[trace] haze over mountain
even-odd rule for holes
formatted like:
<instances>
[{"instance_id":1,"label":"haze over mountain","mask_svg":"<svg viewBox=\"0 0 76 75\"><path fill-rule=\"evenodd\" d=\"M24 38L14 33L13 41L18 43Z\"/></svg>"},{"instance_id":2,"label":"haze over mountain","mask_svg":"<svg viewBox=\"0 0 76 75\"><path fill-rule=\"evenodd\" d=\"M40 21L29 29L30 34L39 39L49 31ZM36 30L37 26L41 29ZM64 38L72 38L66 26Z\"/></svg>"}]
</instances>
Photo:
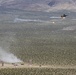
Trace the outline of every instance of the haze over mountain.
<instances>
[{"instance_id":1,"label":"haze over mountain","mask_svg":"<svg viewBox=\"0 0 76 75\"><path fill-rule=\"evenodd\" d=\"M15 9L28 10L41 11L49 11L56 10L67 9L72 10L70 9L74 10L73 9L75 10L76 9L75 5L76 7L75 3L76 5L76 0L0 0L0 7L3 8L8 8Z\"/></svg>"}]
</instances>

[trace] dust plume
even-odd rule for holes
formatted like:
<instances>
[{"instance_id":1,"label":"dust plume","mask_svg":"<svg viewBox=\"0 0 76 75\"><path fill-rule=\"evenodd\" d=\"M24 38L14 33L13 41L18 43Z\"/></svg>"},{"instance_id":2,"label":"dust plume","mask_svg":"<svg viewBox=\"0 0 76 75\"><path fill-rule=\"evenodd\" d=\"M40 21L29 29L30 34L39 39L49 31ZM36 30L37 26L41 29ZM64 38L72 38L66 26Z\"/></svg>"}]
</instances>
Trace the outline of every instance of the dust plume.
<instances>
[{"instance_id":1,"label":"dust plume","mask_svg":"<svg viewBox=\"0 0 76 75\"><path fill-rule=\"evenodd\" d=\"M13 54L9 52L7 52L3 49L0 47L0 59L1 61L9 63L12 63L23 62L19 59Z\"/></svg>"}]
</instances>

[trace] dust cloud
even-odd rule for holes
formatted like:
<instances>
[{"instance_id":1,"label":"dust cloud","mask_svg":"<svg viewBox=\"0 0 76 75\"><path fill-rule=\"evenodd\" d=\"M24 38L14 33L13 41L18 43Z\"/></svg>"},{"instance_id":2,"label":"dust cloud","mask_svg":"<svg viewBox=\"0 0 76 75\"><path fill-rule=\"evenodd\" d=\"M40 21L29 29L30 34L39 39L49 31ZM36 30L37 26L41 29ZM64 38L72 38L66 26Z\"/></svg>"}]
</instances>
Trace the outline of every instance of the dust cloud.
<instances>
[{"instance_id":1,"label":"dust cloud","mask_svg":"<svg viewBox=\"0 0 76 75\"><path fill-rule=\"evenodd\" d=\"M19 59L13 54L9 52L7 52L3 49L0 47L0 60L7 63L12 63L23 62Z\"/></svg>"}]
</instances>

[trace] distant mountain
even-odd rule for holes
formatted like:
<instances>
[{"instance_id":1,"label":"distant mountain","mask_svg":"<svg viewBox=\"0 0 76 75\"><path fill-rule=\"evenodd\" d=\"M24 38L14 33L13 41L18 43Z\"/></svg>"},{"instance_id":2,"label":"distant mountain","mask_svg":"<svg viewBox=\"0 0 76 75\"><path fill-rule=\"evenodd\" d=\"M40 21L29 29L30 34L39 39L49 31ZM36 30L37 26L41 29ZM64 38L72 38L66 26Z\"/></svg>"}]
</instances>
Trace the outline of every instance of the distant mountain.
<instances>
[{"instance_id":1,"label":"distant mountain","mask_svg":"<svg viewBox=\"0 0 76 75\"><path fill-rule=\"evenodd\" d=\"M17 9L26 10L30 10L34 11L32 10L37 11L51 11L56 10L67 9L72 10L70 9L74 10L73 9L75 10L76 9L76 5L74 4L76 4L76 0L0 0L0 7L5 8Z\"/></svg>"}]
</instances>

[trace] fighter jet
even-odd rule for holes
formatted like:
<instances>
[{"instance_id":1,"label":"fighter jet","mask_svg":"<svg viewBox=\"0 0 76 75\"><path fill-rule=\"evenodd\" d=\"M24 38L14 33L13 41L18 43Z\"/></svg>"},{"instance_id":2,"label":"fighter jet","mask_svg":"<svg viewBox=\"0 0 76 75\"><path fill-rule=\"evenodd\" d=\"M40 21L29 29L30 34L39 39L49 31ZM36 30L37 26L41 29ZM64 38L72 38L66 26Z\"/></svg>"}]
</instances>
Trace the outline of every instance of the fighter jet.
<instances>
[{"instance_id":1,"label":"fighter jet","mask_svg":"<svg viewBox=\"0 0 76 75\"><path fill-rule=\"evenodd\" d=\"M60 16L62 17L60 18L64 18L63 19L67 16L69 15L64 14Z\"/></svg>"}]
</instances>

